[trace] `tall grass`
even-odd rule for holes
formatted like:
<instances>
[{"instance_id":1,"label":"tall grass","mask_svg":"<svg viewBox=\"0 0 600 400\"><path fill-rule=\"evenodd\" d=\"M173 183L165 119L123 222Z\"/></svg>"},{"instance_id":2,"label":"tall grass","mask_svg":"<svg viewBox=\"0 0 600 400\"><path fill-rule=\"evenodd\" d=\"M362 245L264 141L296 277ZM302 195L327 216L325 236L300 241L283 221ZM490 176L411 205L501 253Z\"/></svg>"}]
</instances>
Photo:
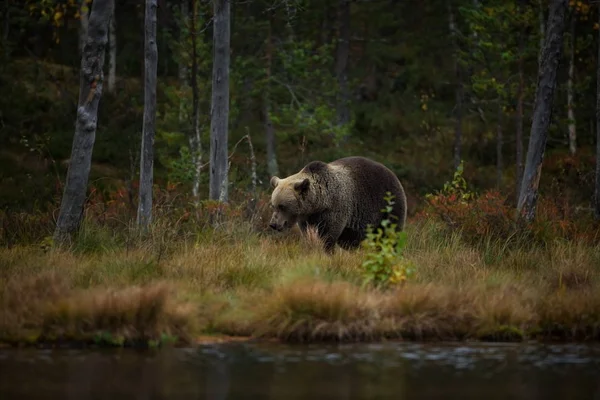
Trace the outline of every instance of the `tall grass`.
<instances>
[{"instance_id":1,"label":"tall grass","mask_svg":"<svg viewBox=\"0 0 600 400\"><path fill-rule=\"evenodd\" d=\"M69 250L34 244L11 245L0 248L0 341L24 343L67 341L113 343L157 343L166 339L189 344L208 334L300 341L332 340L341 341L396 339L443 340L485 339L490 340L519 340L535 338L570 340L600 339L600 246L594 243L561 239L533 241L526 235L488 236L477 242L466 240L460 230L449 230L433 219L412 219L407 226L408 240L403 255L416 267L417 275L403 284L385 290L362 286L364 250L348 252L338 248L333 256L326 255L313 232L303 236L296 230L284 235L268 232L259 218L249 222L238 215L230 218L216 229L178 217L158 215L148 236L140 237L128 226L112 226L88 217L77 240Z\"/></svg>"}]
</instances>

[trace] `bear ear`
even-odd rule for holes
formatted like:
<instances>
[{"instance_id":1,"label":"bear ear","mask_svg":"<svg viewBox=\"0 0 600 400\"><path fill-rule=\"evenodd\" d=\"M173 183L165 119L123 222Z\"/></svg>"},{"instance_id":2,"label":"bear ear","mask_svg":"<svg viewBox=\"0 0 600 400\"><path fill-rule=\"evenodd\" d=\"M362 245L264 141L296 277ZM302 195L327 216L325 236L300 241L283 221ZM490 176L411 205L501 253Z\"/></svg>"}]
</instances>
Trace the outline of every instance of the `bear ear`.
<instances>
[{"instance_id":1,"label":"bear ear","mask_svg":"<svg viewBox=\"0 0 600 400\"><path fill-rule=\"evenodd\" d=\"M280 180L281 179L276 176L273 176L270 181L270 185L274 188L276 188L279 183Z\"/></svg>"},{"instance_id":2,"label":"bear ear","mask_svg":"<svg viewBox=\"0 0 600 400\"><path fill-rule=\"evenodd\" d=\"M294 185L294 189L298 192L302 194L306 192L308 190L310 183L309 179L307 178L306 178L301 181L295 183Z\"/></svg>"}]
</instances>

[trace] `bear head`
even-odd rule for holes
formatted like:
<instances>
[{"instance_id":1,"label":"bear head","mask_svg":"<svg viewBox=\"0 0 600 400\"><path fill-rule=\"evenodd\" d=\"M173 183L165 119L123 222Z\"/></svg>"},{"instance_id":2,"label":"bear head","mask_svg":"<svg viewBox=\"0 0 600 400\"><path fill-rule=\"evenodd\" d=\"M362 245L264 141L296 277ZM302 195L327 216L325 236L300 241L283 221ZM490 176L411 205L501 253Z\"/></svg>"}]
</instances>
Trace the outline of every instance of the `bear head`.
<instances>
[{"instance_id":1,"label":"bear head","mask_svg":"<svg viewBox=\"0 0 600 400\"><path fill-rule=\"evenodd\" d=\"M310 191L311 181L308 176L302 173L298 173L287 178L282 179L275 176L271 178L270 183L274 190L271 196L271 202L270 206L274 209L269 225L273 229L279 231L284 231L292 227L303 216L309 212L307 198Z\"/></svg>"}]
</instances>

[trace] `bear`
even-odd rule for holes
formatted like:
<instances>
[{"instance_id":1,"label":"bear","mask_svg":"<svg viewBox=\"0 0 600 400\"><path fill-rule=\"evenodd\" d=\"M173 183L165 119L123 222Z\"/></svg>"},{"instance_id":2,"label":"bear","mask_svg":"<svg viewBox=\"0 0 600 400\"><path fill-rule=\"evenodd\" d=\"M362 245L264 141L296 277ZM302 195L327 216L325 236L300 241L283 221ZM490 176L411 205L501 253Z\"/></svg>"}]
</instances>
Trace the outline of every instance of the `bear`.
<instances>
[{"instance_id":1,"label":"bear","mask_svg":"<svg viewBox=\"0 0 600 400\"><path fill-rule=\"evenodd\" d=\"M358 248L366 235L368 226L378 227L386 216L382 211L386 206L385 197L387 192L392 193L394 204L390 217L400 231L404 230L407 212L407 202L404 188L395 174L383 164L361 156L350 156L327 163L320 161L312 161L307 164L297 173L286 178L272 177L270 183L273 189L270 203L273 213L269 223L271 229L282 232L297 224L304 234L308 227L315 227L327 253L332 254L336 244L347 250Z\"/></svg>"}]
</instances>

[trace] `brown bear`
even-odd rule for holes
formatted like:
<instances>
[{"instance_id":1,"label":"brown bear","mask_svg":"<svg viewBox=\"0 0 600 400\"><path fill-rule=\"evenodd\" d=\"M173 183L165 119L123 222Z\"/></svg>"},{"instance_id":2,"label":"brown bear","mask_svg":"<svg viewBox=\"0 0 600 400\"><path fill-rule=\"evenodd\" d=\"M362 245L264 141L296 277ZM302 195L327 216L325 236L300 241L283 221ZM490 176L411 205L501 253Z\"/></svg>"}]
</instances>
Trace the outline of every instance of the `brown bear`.
<instances>
[{"instance_id":1,"label":"brown bear","mask_svg":"<svg viewBox=\"0 0 600 400\"><path fill-rule=\"evenodd\" d=\"M307 164L300 172L283 179L273 176L270 181L273 191L270 205L274 210L269 225L273 230L282 231L291 228L296 222L304 233L308 227L316 227L319 236L323 241L326 252L332 253L336 243L341 247L347 249L357 248L366 235L367 225L378 227L385 216L382 210L386 207L385 197L387 192L392 192L394 204L392 214L392 222L396 223L399 230L404 230L407 210L406 196L402 185L394 173L382 164L363 157L353 156L344 158L328 163L313 161Z\"/></svg>"}]
</instances>

